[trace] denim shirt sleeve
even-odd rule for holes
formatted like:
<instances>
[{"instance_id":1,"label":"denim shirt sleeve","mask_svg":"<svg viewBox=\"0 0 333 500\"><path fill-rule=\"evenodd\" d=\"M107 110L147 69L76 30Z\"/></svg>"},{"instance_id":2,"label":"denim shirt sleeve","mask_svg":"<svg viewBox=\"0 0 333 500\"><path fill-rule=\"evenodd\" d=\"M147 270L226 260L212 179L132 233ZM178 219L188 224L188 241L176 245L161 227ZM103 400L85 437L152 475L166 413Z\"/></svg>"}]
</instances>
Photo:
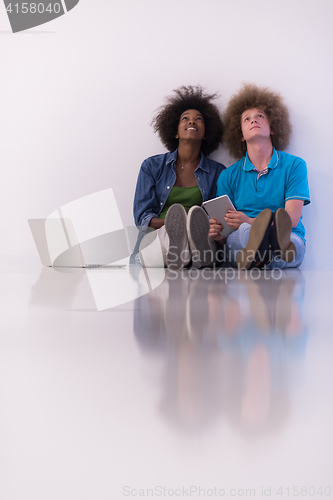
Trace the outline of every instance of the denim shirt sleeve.
<instances>
[{"instance_id":1,"label":"denim shirt sleeve","mask_svg":"<svg viewBox=\"0 0 333 500\"><path fill-rule=\"evenodd\" d=\"M159 211L159 206L155 188L155 180L152 173L152 166L150 162L150 158L148 158L142 162L137 182L134 200L134 210L133 208L135 223L136 226L144 227L148 227L150 220L154 217L158 217Z\"/></svg>"}]
</instances>

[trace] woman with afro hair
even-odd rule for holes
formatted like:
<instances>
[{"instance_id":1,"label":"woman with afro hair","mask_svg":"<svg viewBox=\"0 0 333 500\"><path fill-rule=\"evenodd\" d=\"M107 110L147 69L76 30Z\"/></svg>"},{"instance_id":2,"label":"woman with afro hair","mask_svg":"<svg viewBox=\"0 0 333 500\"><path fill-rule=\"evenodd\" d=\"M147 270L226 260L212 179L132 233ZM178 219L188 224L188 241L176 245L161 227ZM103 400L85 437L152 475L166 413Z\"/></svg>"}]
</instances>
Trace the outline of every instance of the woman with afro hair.
<instances>
[{"instance_id":1,"label":"woman with afro hair","mask_svg":"<svg viewBox=\"0 0 333 500\"><path fill-rule=\"evenodd\" d=\"M168 97L165 105L158 109L152 124L168 152L147 158L142 164L138 177L134 201L134 213L135 223L140 231L135 251L140 249L139 256L141 264L146 267L158 267L183 268L191 263L196 267L208 266L212 264L216 242L211 241L211 251L204 254L201 248L202 242L206 242L210 226L207 216L200 208L202 202L216 197L216 182L225 166L206 157L217 149L222 138L223 127L219 112L213 101L218 95L208 94L199 86L182 86L174 91L174 95Z\"/></svg>"},{"instance_id":2,"label":"woman with afro hair","mask_svg":"<svg viewBox=\"0 0 333 500\"><path fill-rule=\"evenodd\" d=\"M302 207L310 203L306 163L302 159L281 151L288 146L291 133L291 128L288 111L280 95L266 88L260 88L252 84L245 84L241 90L231 98L224 116L225 133L224 137L230 152L238 161L221 173L217 185L217 196L228 195L237 210L226 213L225 221L234 231L227 236L226 243L227 257L232 266L237 266L242 269L250 269L254 267L278 268L299 267L305 255L305 231L302 221ZM211 219L209 236L220 243L225 242L220 235L223 224L219 221Z\"/></svg>"}]
</instances>

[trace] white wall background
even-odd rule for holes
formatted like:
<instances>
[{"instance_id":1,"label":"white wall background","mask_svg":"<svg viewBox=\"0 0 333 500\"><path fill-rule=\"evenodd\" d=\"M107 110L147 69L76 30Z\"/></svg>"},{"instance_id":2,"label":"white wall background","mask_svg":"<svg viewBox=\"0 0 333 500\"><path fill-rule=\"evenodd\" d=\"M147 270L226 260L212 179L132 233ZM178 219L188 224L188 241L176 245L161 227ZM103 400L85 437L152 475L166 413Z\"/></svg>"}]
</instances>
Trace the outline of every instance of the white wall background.
<instances>
[{"instance_id":1,"label":"white wall background","mask_svg":"<svg viewBox=\"0 0 333 500\"><path fill-rule=\"evenodd\" d=\"M46 217L59 206L82 196L110 187L114 189L124 224L132 225L132 202L139 167L145 157L165 151L150 126L153 112L174 89L181 85L200 84L210 92L220 91L220 97L217 103L222 113L232 93L237 91L244 81L264 85L281 92L291 112L294 134L288 151L305 159L308 164L312 203L303 210L307 232L308 251L304 267L322 266L329 254L323 248L332 247L330 217L333 195L333 167L331 159L333 62L333 4L331 0L138 0L81 0L71 12L54 21L26 32L12 34L4 7L0 4L0 40L1 74L0 82L1 192L1 254L35 254L36 250L27 223L28 218ZM229 166L233 161L222 146L212 157Z\"/></svg>"}]
</instances>

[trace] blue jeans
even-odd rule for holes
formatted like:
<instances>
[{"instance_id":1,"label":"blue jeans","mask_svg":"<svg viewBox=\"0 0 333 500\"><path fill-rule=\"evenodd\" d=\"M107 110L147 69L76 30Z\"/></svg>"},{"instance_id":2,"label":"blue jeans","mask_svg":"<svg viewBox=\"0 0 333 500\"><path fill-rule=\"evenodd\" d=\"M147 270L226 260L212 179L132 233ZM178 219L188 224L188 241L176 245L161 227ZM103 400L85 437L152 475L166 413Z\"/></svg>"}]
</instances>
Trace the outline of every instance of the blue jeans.
<instances>
[{"instance_id":1,"label":"blue jeans","mask_svg":"<svg viewBox=\"0 0 333 500\"><path fill-rule=\"evenodd\" d=\"M246 246L247 242L248 242L251 225L243 222L237 230L229 234L226 241L226 256L232 266L237 267L236 261L239 251ZM273 259L265 268L267 269L284 268L295 268L300 266L304 258L305 252L305 242L296 234L292 232L290 238L290 239L294 244L296 248L296 257L292 262L288 263L280 259L276 255Z\"/></svg>"}]
</instances>

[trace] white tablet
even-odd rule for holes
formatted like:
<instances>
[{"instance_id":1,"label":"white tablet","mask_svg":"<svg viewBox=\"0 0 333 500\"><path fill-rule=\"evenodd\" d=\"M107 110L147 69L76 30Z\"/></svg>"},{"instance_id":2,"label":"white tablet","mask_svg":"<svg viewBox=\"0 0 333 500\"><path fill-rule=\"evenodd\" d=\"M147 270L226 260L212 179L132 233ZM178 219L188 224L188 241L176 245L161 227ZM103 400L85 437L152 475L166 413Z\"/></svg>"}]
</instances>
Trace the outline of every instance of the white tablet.
<instances>
[{"instance_id":1,"label":"white tablet","mask_svg":"<svg viewBox=\"0 0 333 500\"><path fill-rule=\"evenodd\" d=\"M235 230L228 226L224 219L225 216L228 210L236 210L227 194L214 199L207 201L202 204L204 208L210 217L219 221L224 227L223 231L220 234L224 237Z\"/></svg>"}]
</instances>

